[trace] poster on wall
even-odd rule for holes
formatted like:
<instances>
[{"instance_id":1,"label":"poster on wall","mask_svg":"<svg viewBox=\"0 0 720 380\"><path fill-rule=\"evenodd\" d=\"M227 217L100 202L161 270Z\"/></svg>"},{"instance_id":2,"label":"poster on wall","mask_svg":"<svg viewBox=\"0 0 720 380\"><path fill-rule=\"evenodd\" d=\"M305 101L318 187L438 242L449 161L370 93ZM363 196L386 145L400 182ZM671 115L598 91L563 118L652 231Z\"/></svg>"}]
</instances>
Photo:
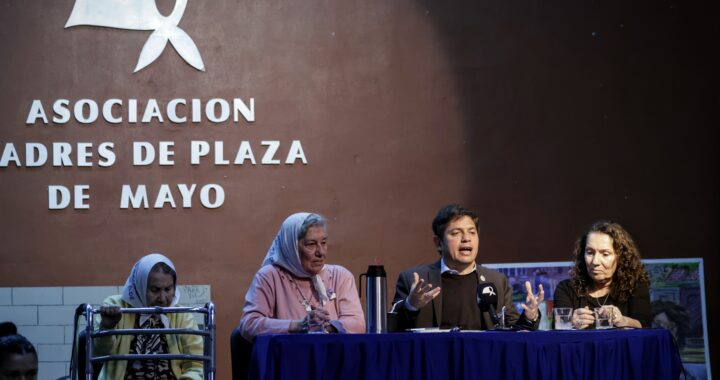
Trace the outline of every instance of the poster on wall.
<instances>
[{"instance_id":1,"label":"poster on wall","mask_svg":"<svg viewBox=\"0 0 720 380\"><path fill-rule=\"evenodd\" d=\"M652 328L665 328L671 331L679 347L687 379L707 379L710 369L704 282L703 260L699 258L691 259L650 259L642 260L650 278L650 293ZM524 282L529 280L535 289L541 283L545 291L546 302L541 310L545 316L552 316L553 294L558 283L568 277L572 262L539 262L535 263L516 263L484 264L484 266L498 270L506 275L513 289L514 300L520 309L519 303L524 302ZM543 317L540 329L551 329L552 319Z\"/></svg>"}]
</instances>

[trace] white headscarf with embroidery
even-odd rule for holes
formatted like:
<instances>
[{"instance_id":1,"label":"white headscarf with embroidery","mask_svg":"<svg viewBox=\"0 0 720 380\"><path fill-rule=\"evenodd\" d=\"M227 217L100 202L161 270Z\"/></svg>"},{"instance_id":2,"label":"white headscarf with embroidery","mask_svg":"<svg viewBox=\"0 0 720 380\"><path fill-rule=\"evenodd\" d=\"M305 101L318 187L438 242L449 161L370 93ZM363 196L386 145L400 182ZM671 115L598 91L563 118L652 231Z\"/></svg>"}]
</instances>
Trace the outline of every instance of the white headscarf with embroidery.
<instances>
[{"instance_id":1,"label":"white headscarf with embroidery","mask_svg":"<svg viewBox=\"0 0 720 380\"><path fill-rule=\"evenodd\" d=\"M312 275L306 272L301 265L298 247L299 236L303 224L307 218L314 214L303 212L290 215L283 223L273 241L261 266L272 265L276 265L282 267L296 277L301 278L311 278L313 286L318 293L321 303L324 305L329 299L325 286L319 275Z\"/></svg>"},{"instance_id":2,"label":"white headscarf with embroidery","mask_svg":"<svg viewBox=\"0 0 720 380\"><path fill-rule=\"evenodd\" d=\"M153 267L159 263L164 263L176 273L175 277L177 277L177 272L171 260L159 253L153 253L143 257L135 263L127 279L123 289L122 299L133 307L137 308L148 307L147 302L147 291L148 277ZM180 297L180 293L176 285L174 297L170 305L171 307L177 304ZM164 315L160 315L165 327L168 327L168 318ZM140 318L141 325L150 315L143 314Z\"/></svg>"}]
</instances>

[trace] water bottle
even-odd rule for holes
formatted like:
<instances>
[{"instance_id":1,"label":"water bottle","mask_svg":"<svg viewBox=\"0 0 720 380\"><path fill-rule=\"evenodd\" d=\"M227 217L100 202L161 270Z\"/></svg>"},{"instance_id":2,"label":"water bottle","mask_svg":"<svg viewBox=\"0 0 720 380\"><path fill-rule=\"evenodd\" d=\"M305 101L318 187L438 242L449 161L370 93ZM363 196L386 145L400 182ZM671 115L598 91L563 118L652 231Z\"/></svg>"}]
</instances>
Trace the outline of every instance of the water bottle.
<instances>
[{"instance_id":1,"label":"water bottle","mask_svg":"<svg viewBox=\"0 0 720 380\"><path fill-rule=\"evenodd\" d=\"M362 277L366 276L366 333L387 333L387 290L386 273L382 265L370 265L366 273L359 274L359 293L362 288Z\"/></svg>"}]
</instances>

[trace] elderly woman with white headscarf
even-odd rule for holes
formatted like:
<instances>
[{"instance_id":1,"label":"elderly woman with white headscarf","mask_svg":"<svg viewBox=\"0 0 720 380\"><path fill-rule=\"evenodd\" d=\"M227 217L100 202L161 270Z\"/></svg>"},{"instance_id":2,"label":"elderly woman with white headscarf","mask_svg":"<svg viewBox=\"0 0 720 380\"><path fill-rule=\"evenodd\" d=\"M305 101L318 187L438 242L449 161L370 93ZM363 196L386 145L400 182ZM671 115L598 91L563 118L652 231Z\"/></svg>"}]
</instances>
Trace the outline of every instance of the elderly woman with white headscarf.
<instances>
[{"instance_id":1,"label":"elderly woman with white headscarf","mask_svg":"<svg viewBox=\"0 0 720 380\"><path fill-rule=\"evenodd\" d=\"M365 333L365 322L353 275L342 266L325 264L327 252L327 235L325 219L318 214L304 213L297 213L288 217L283 223L268 251L267 255L247 292L240 325L243 337L248 340L253 340L256 335L274 333L307 333L311 320L322 324L324 332L357 333Z\"/></svg>"},{"instance_id":2,"label":"elderly woman with white headscarf","mask_svg":"<svg viewBox=\"0 0 720 380\"><path fill-rule=\"evenodd\" d=\"M177 306L180 294L176 289L176 271L172 262L166 257L160 254L151 254L141 258L133 267L124 287L122 295L111 296L106 299L95 322L96 328L103 329L176 328L185 328L198 329L197 324L190 313L156 314L146 314L120 313L120 308L169 307ZM203 342L201 336L182 334L126 335L98 338L94 340L94 355L125 354L182 354L203 355ZM203 365L200 361L178 360L130 360L126 361L110 361L105 363L98 379L119 380L154 379L178 379L199 380L203 379Z\"/></svg>"}]
</instances>

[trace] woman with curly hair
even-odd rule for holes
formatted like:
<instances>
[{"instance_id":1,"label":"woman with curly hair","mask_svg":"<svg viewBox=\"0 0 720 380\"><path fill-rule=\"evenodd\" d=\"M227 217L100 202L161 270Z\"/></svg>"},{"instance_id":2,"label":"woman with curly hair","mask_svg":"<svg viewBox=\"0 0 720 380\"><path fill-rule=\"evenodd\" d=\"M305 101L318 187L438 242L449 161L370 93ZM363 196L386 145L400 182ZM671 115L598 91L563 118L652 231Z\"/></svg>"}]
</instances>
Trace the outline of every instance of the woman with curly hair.
<instances>
[{"instance_id":1,"label":"woman with curly hair","mask_svg":"<svg viewBox=\"0 0 720 380\"><path fill-rule=\"evenodd\" d=\"M649 328L650 321L649 279L641 261L639 252L630 234L618 223L607 221L600 221L595 223L576 241L574 249L574 267L570 273L570 279L559 282L554 294L554 307L569 307L574 309L572 319L573 326L577 329L595 328L594 308L610 305L612 309L611 319L614 327Z\"/></svg>"}]
</instances>

